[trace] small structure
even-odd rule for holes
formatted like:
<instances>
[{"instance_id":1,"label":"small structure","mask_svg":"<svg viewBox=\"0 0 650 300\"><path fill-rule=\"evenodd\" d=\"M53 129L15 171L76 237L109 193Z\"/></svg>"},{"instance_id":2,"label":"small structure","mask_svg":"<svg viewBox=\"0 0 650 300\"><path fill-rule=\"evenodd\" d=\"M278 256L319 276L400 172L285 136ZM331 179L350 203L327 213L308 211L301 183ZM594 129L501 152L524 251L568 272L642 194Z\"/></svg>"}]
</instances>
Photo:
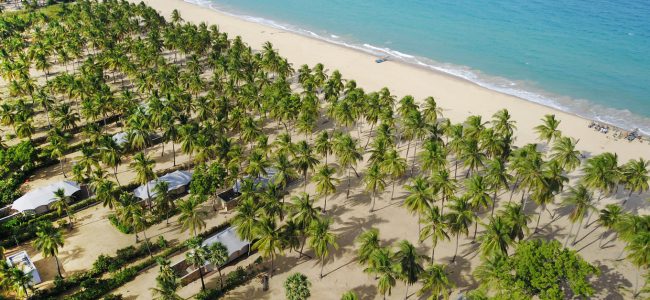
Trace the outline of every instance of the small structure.
<instances>
[{"instance_id":1,"label":"small structure","mask_svg":"<svg viewBox=\"0 0 650 300\"><path fill-rule=\"evenodd\" d=\"M227 211L237 206L239 196L241 196L241 190L242 180L238 179L235 183L233 187L222 192L216 195L220 203L221 209ZM258 185L259 188L264 188L268 185L271 180L274 180L278 170L271 168L267 168L266 171L267 175L258 177L253 179L255 185ZM243 178L251 178L247 176Z\"/></svg>"},{"instance_id":2,"label":"small structure","mask_svg":"<svg viewBox=\"0 0 650 300\"><path fill-rule=\"evenodd\" d=\"M156 183L160 181L164 181L168 183L168 190L171 195L177 195L181 194L185 192L192 178L192 171L181 171L179 170L162 176L158 178L147 183L147 185L142 185L137 188L132 193L137 197L143 200L147 200L149 196L154 197L156 196L156 192L154 190Z\"/></svg>"},{"instance_id":3,"label":"small structure","mask_svg":"<svg viewBox=\"0 0 650 300\"><path fill-rule=\"evenodd\" d=\"M18 252L11 255L6 258L7 263L12 267L17 267L26 274L29 274L31 277L31 285L35 285L41 283L41 279L37 269L29 257L26 251L22 251Z\"/></svg>"},{"instance_id":4,"label":"small structure","mask_svg":"<svg viewBox=\"0 0 650 300\"><path fill-rule=\"evenodd\" d=\"M81 189L77 183L70 181L60 181L62 182L57 182L44 187L38 188L27 193L13 202L11 208L18 211L39 214L44 213L50 210L50 204L57 200L54 194L58 189L63 189L66 196L79 196Z\"/></svg>"},{"instance_id":5,"label":"small structure","mask_svg":"<svg viewBox=\"0 0 650 300\"><path fill-rule=\"evenodd\" d=\"M128 139L127 134L126 132L120 132L112 136L112 139L121 147L128 143Z\"/></svg>"},{"instance_id":6,"label":"small structure","mask_svg":"<svg viewBox=\"0 0 650 300\"><path fill-rule=\"evenodd\" d=\"M226 265L247 253L249 245L249 241L241 240L236 233L235 227L228 227L228 228L214 235L207 238L203 241L202 246L206 246L208 247L218 242L222 244L227 248L229 257L227 261L221 266ZM199 270L190 264L184 259L171 266L172 268L181 279L181 285L187 285L200 277ZM208 262L202 267L204 274L211 272L215 270L215 266Z\"/></svg>"}]
</instances>

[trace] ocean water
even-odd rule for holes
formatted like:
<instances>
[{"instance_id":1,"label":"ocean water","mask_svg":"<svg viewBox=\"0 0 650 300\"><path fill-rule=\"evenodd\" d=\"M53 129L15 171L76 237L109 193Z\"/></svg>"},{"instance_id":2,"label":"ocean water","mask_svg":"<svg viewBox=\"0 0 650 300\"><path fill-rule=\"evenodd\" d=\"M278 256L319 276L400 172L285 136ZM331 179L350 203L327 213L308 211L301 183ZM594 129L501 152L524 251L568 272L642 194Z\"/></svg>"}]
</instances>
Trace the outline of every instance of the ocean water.
<instances>
[{"instance_id":1,"label":"ocean water","mask_svg":"<svg viewBox=\"0 0 650 300\"><path fill-rule=\"evenodd\" d=\"M392 58L449 73L472 81L486 87L593 119L614 124L627 129L639 128L650 135L650 0L563 0L506 0L496 1L474 0L404 0L400 1L380 0L186 0L193 3L205 6L257 22L289 30L369 52L379 56L387 55Z\"/></svg>"}]
</instances>

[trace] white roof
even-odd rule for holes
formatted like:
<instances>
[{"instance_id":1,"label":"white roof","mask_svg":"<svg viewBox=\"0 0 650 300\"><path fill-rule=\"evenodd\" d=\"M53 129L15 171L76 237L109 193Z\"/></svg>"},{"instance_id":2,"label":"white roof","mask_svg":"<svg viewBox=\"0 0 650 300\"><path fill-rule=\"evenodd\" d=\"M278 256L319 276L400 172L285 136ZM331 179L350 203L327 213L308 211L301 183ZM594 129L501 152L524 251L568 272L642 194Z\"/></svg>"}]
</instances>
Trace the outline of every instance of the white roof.
<instances>
[{"instance_id":1,"label":"white roof","mask_svg":"<svg viewBox=\"0 0 650 300\"><path fill-rule=\"evenodd\" d=\"M77 183L70 181L60 181L47 186L36 189L27 193L13 202L12 209L17 210L22 212L28 210L34 210L39 207L44 205L48 205L56 200L54 193L59 189L63 189L66 196L70 196L81 189Z\"/></svg>"},{"instance_id":2,"label":"white roof","mask_svg":"<svg viewBox=\"0 0 650 300\"><path fill-rule=\"evenodd\" d=\"M168 183L168 191L173 190L186 185L191 181L192 175L192 171L174 171L176 172L169 173L149 182L147 185L149 186L149 195L153 198L156 194L154 188L157 182L164 181ZM137 197L141 199L148 199L147 191L147 187L145 185L141 185L132 192Z\"/></svg>"},{"instance_id":3,"label":"white roof","mask_svg":"<svg viewBox=\"0 0 650 300\"><path fill-rule=\"evenodd\" d=\"M127 143L128 141L126 132L120 132L112 136L112 138L117 144L121 146Z\"/></svg>"},{"instance_id":4,"label":"white roof","mask_svg":"<svg viewBox=\"0 0 650 300\"><path fill-rule=\"evenodd\" d=\"M259 188L266 188L271 180L275 180L275 177L277 173L277 170L273 168L265 168L267 175L261 175L257 178L253 178L253 181L256 185L259 184ZM242 181L243 180L237 179L232 189L236 192L240 192ZM250 178L250 176L246 176L243 178Z\"/></svg>"},{"instance_id":5,"label":"white roof","mask_svg":"<svg viewBox=\"0 0 650 300\"><path fill-rule=\"evenodd\" d=\"M228 228L212 236L207 238L203 241L202 246L209 246L219 242L225 246L228 250L228 255L231 256L235 253L245 248L249 245L249 242L245 240L241 240L238 236L235 230L235 227L228 227Z\"/></svg>"},{"instance_id":6,"label":"white roof","mask_svg":"<svg viewBox=\"0 0 650 300\"><path fill-rule=\"evenodd\" d=\"M10 266L19 268L22 272L28 273L35 269L37 269L36 268L25 250L16 253L9 256L7 256L6 260L7 262Z\"/></svg>"}]
</instances>

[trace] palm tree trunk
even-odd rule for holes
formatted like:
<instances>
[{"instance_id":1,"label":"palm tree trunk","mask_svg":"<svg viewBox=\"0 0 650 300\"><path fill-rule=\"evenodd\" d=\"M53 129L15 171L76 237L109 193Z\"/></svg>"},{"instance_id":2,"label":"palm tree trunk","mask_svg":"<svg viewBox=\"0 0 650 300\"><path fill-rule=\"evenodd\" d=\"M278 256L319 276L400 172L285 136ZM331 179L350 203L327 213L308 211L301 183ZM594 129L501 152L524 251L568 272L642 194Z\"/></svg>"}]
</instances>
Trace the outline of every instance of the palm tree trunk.
<instances>
[{"instance_id":1,"label":"palm tree trunk","mask_svg":"<svg viewBox=\"0 0 650 300\"><path fill-rule=\"evenodd\" d=\"M118 186L121 186L121 182L120 184L117 174L117 170L118 166L116 165L114 168L114 176L116 180L116 181L118 184Z\"/></svg>"},{"instance_id":2,"label":"palm tree trunk","mask_svg":"<svg viewBox=\"0 0 650 300\"><path fill-rule=\"evenodd\" d=\"M351 174L350 172L351 166L348 170L347 186L347 190L346 199L349 198L350 190L350 186Z\"/></svg>"},{"instance_id":3,"label":"palm tree trunk","mask_svg":"<svg viewBox=\"0 0 650 300\"><path fill-rule=\"evenodd\" d=\"M372 136L373 130L375 123L372 123L371 126L368 137L367 141L364 147L364 150L366 150L370 140Z\"/></svg>"},{"instance_id":4,"label":"palm tree trunk","mask_svg":"<svg viewBox=\"0 0 650 300\"><path fill-rule=\"evenodd\" d=\"M408 297L409 286L410 286L407 282L406 284L406 288L405 299L409 298Z\"/></svg>"},{"instance_id":5,"label":"palm tree trunk","mask_svg":"<svg viewBox=\"0 0 650 300\"><path fill-rule=\"evenodd\" d=\"M397 180L393 179L391 193L391 201L392 201L394 197L395 183L395 181Z\"/></svg>"},{"instance_id":6,"label":"palm tree trunk","mask_svg":"<svg viewBox=\"0 0 650 300\"><path fill-rule=\"evenodd\" d=\"M324 254L321 258L321 265L320 276L321 280L323 278L323 274L324 260Z\"/></svg>"},{"instance_id":7,"label":"palm tree trunk","mask_svg":"<svg viewBox=\"0 0 650 300\"><path fill-rule=\"evenodd\" d=\"M474 223L475 223L475 231L473 236L473 240L472 243L475 243L476 241L477 232L478 226L478 216L477 219Z\"/></svg>"},{"instance_id":8,"label":"palm tree trunk","mask_svg":"<svg viewBox=\"0 0 650 300\"><path fill-rule=\"evenodd\" d=\"M516 182L512 185L511 192L511 194L509 199L509 203L511 203L515 190L519 183L519 179L518 178L514 181Z\"/></svg>"},{"instance_id":9,"label":"palm tree trunk","mask_svg":"<svg viewBox=\"0 0 650 300\"><path fill-rule=\"evenodd\" d=\"M432 255L431 253L430 263L433 264L434 262L435 246L436 246L433 238L432 240L432 249L431 251Z\"/></svg>"},{"instance_id":10,"label":"palm tree trunk","mask_svg":"<svg viewBox=\"0 0 650 300\"><path fill-rule=\"evenodd\" d=\"M322 210L323 215L326 211L327 199L327 195L325 195L324 201L324 205L322 209Z\"/></svg>"},{"instance_id":11,"label":"palm tree trunk","mask_svg":"<svg viewBox=\"0 0 650 300\"><path fill-rule=\"evenodd\" d=\"M63 157L60 157L59 159L60 163L59 163L61 171L65 179L66 178L68 177L66 176L63 164Z\"/></svg>"},{"instance_id":12,"label":"palm tree trunk","mask_svg":"<svg viewBox=\"0 0 650 300\"><path fill-rule=\"evenodd\" d=\"M565 238L564 247L566 247L568 243L568 241L571 237L571 233L572 234L575 223L572 222L572 225L566 239Z\"/></svg>"},{"instance_id":13,"label":"palm tree trunk","mask_svg":"<svg viewBox=\"0 0 650 300\"><path fill-rule=\"evenodd\" d=\"M176 158L175 149L175 145L174 141L172 141L172 145L173 157L173 166L176 166Z\"/></svg>"},{"instance_id":14,"label":"palm tree trunk","mask_svg":"<svg viewBox=\"0 0 650 300\"><path fill-rule=\"evenodd\" d=\"M56 261L57 267L58 276L62 278L63 278L62 273L61 275L60 263L57 255L54 255Z\"/></svg>"},{"instance_id":15,"label":"palm tree trunk","mask_svg":"<svg viewBox=\"0 0 650 300\"><path fill-rule=\"evenodd\" d=\"M205 285L204 281L202 267L204 266L199 266L199 271L201 282L202 287L202 291L205 291Z\"/></svg>"},{"instance_id":16,"label":"palm tree trunk","mask_svg":"<svg viewBox=\"0 0 650 300\"><path fill-rule=\"evenodd\" d=\"M541 217L542 212L544 209L544 207L542 206L539 211L537 220L536 225L534 231L534 233L537 233L538 229L538 227Z\"/></svg>"},{"instance_id":17,"label":"palm tree trunk","mask_svg":"<svg viewBox=\"0 0 650 300\"><path fill-rule=\"evenodd\" d=\"M456 244L455 251L454 255L452 259L452 263L454 263L457 256L457 254L459 243L459 234L457 234L456 237Z\"/></svg>"},{"instance_id":18,"label":"palm tree trunk","mask_svg":"<svg viewBox=\"0 0 650 300\"><path fill-rule=\"evenodd\" d=\"M305 170L303 175L304 177L304 181L303 185L304 187L304 191L306 194L307 178L307 171Z\"/></svg>"},{"instance_id":19,"label":"palm tree trunk","mask_svg":"<svg viewBox=\"0 0 650 300\"><path fill-rule=\"evenodd\" d=\"M579 225L573 239L572 245L573 247L576 243L576 241L580 231L580 227L582 227L582 222L583 224L582 219L579 223Z\"/></svg>"},{"instance_id":20,"label":"palm tree trunk","mask_svg":"<svg viewBox=\"0 0 650 300\"><path fill-rule=\"evenodd\" d=\"M299 258L301 258L303 254L304 245L306 244L306 240L307 236L306 233L303 237L303 240L302 240L300 249L299 254Z\"/></svg>"},{"instance_id":21,"label":"palm tree trunk","mask_svg":"<svg viewBox=\"0 0 650 300\"><path fill-rule=\"evenodd\" d=\"M373 212L374 210L376 198L376 189L377 188L373 189L372 198L372 206L370 210L370 212Z\"/></svg>"},{"instance_id":22,"label":"palm tree trunk","mask_svg":"<svg viewBox=\"0 0 650 300\"><path fill-rule=\"evenodd\" d=\"M272 254L271 257L271 268L269 274L271 278L273 276L274 266L274 258Z\"/></svg>"},{"instance_id":23,"label":"palm tree trunk","mask_svg":"<svg viewBox=\"0 0 650 300\"><path fill-rule=\"evenodd\" d=\"M408 155L410 151L410 147L411 141L410 138L407 144L407 150L405 155L405 159L407 163L408 161Z\"/></svg>"},{"instance_id":24,"label":"palm tree trunk","mask_svg":"<svg viewBox=\"0 0 650 300\"><path fill-rule=\"evenodd\" d=\"M222 290L223 288L223 279L221 271L221 269L222 268L218 267L217 268L219 274L220 280L220 284Z\"/></svg>"},{"instance_id":25,"label":"palm tree trunk","mask_svg":"<svg viewBox=\"0 0 650 300\"><path fill-rule=\"evenodd\" d=\"M412 163L411 170L411 175L412 177L415 167L417 151L418 140L416 140L414 146L414 150Z\"/></svg>"},{"instance_id":26,"label":"palm tree trunk","mask_svg":"<svg viewBox=\"0 0 650 300\"><path fill-rule=\"evenodd\" d=\"M148 237L146 235L146 229L143 229L143 233L145 240L145 244L149 253L150 257L153 258L153 257L150 247Z\"/></svg>"}]
</instances>

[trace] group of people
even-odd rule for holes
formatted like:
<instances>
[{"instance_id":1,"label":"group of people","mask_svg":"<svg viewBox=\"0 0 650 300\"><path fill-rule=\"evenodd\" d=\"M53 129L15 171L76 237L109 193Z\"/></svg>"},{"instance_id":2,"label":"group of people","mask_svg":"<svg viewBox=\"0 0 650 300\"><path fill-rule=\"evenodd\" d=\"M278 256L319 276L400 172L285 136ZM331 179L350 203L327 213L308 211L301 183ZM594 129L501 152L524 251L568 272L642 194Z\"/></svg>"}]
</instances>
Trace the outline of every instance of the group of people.
<instances>
[{"instance_id":1,"label":"group of people","mask_svg":"<svg viewBox=\"0 0 650 300\"><path fill-rule=\"evenodd\" d=\"M609 126L605 125L598 124L592 121L588 127L591 128L593 128L598 131L602 133L607 134L609 131Z\"/></svg>"},{"instance_id":2,"label":"group of people","mask_svg":"<svg viewBox=\"0 0 650 300\"><path fill-rule=\"evenodd\" d=\"M622 138L626 139L631 142L637 139L641 140L642 136L638 128L630 132L622 131L615 130L614 137L615 138ZM598 124L598 123L592 121L589 125L588 127L596 130L602 133L606 134L608 133L610 129L609 125Z\"/></svg>"}]
</instances>

